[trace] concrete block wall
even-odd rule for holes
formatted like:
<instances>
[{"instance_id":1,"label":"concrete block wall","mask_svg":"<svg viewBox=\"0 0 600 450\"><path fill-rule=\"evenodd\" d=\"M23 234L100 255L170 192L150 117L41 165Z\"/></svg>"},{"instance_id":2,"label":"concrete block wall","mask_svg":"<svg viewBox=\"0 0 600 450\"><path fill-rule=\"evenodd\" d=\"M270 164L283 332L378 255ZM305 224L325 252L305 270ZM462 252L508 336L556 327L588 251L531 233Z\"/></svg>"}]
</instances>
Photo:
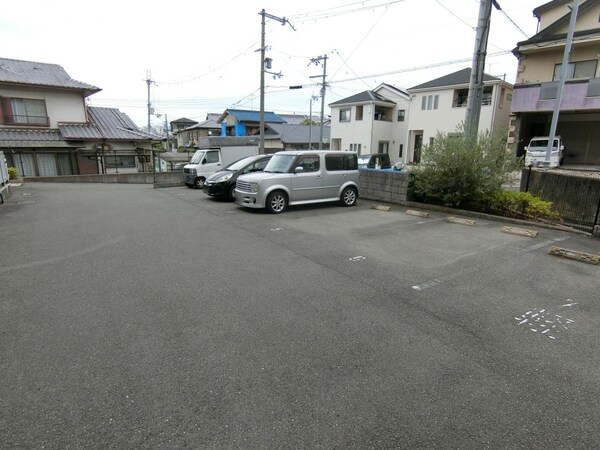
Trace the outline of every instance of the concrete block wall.
<instances>
[{"instance_id":1,"label":"concrete block wall","mask_svg":"<svg viewBox=\"0 0 600 450\"><path fill-rule=\"evenodd\" d=\"M181 171L175 172L139 173L103 174L81 175L56 176L38 177L27 177L22 180L27 183L32 182L51 182L74 183L114 183L137 184L152 184L171 185L175 186L179 185L183 185L183 175Z\"/></svg>"},{"instance_id":2,"label":"concrete block wall","mask_svg":"<svg viewBox=\"0 0 600 450\"><path fill-rule=\"evenodd\" d=\"M359 169L360 179L359 183L360 193L360 197L371 200L399 204L404 204L407 200L407 193L410 174L406 172L395 171L391 170Z\"/></svg>"}]
</instances>

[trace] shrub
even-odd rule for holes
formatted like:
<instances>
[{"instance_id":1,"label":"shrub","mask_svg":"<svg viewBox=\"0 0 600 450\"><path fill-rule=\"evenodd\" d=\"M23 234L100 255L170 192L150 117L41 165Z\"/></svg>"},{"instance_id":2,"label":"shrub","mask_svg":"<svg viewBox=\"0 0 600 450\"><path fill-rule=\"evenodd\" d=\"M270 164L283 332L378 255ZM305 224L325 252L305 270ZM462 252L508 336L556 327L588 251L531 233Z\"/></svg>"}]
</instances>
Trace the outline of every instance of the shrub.
<instances>
[{"instance_id":1,"label":"shrub","mask_svg":"<svg viewBox=\"0 0 600 450\"><path fill-rule=\"evenodd\" d=\"M14 167L8 167L8 171L9 179L14 179L18 177L18 172L16 168Z\"/></svg>"},{"instance_id":2,"label":"shrub","mask_svg":"<svg viewBox=\"0 0 600 450\"><path fill-rule=\"evenodd\" d=\"M497 194L490 200L489 207L489 211L493 213L509 217L526 218L537 220L544 219L551 221L561 221L562 219L559 213L552 209L552 202L542 200L528 192L502 192Z\"/></svg>"},{"instance_id":3,"label":"shrub","mask_svg":"<svg viewBox=\"0 0 600 450\"><path fill-rule=\"evenodd\" d=\"M506 133L502 131L494 133L486 132L474 137L465 136L461 125L456 134L450 135L439 133L430 145L422 147L422 163L413 170L409 187L409 195L412 200L474 210L484 210L494 196L501 191L502 185L507 179L508 174L515 170L519 162L506 147Z\"/></svg>"}]
</instances>

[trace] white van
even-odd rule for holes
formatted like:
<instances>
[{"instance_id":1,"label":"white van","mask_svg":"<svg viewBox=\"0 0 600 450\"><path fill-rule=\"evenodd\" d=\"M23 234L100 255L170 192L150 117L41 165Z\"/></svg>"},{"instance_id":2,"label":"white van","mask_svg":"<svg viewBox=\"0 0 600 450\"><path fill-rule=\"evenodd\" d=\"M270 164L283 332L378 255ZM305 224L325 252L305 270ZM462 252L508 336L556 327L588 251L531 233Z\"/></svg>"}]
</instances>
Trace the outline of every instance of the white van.
<instances>
[{"instance_id":1,"label":"white van","mask_svg":"<svg viewBox=\"0 0 600 450\"><path fill-rule=\"evenodd\" d=\"M546 160L546 155L548 146L549 136L537 137L532 138L528 146L525 147L526 152L525 159L525 166L542 167L557 167L561 165L563 161L564 146L560 136L556 136L554 139L549 164Z\"/></svg>"},{"instance_id":2,"label":"white van","mask_svg":"<svg viewBox=\"0 0 600 450\"><path fill-rule=\"evenodd\" d=\"M224 147L200 149L195 152L189 163L184 166L183 173L184 183L190 188L194 187L200 189L204 188L204 183L207 178L217 171L234 162L245 157L258 154L258 146L233 146L231 147Z\"/></svg>"},{"instance_id":3,"label":"white van","mask_svg":"<svg viewBox=\"0 0 600 450\"><path fill-rule=\"evenodd\" d=\"M343 151L280 151L274 155L262 172L242 175L236 180L235 201L239 205L251 208L266 208L269 212L277 214L286 210L289 205L294 205L338 201L345 206L355 206L359 193L359 173L356 153Z\"/></svg>"}]
</instances>

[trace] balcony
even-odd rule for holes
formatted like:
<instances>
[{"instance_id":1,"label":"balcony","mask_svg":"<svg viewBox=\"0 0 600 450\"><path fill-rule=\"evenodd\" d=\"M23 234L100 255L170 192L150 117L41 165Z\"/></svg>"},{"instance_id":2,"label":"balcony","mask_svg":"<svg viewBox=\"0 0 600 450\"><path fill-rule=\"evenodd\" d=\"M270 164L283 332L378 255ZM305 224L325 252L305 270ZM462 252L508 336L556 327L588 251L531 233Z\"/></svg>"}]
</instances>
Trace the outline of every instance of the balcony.
<instances>
[{"instance_id":1,"label":"balcony","mask_svg":"<svg viewBox=\"0 0 600 450\"><path fill-rule=\"evenodd\" d=\"M40 126L49 127L49 117L45 116L19 115L4 115L4 121L3 125L20 126Z\"/></svg>"},{"instance_id":2,"label":"balcony","mask_svg":"<svg viewBox=\"0 0 600 450\"><path fill-rule=\"evenodd\" d=\"M512 113L533 112L549 112L554 110L557 87L557 82L542 83L526 85L515 85L513 93L512 106ZM594 79L577 80L567 81L564 86L561 103L560 111L583 111L600 110L600 78L592 78Z\"/></svg>"}]
</instances>

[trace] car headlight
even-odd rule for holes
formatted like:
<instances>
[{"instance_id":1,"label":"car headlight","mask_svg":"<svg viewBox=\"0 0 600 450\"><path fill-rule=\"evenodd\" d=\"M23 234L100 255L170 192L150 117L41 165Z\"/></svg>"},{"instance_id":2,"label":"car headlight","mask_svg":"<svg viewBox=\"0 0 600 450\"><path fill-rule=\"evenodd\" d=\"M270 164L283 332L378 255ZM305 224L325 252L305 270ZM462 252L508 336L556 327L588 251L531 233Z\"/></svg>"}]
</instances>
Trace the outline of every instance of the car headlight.
<instances>
[{"instance_id":1,"label":"car headlight","mask_svg":"<svg viewBox=\"0 0 600 450\"><path fill-rule=\"evenodd\" d=\"M229 181L232 177L233 174L226 174L218 180L216 181L219 183Z\"/></svg>"},{"instance_id":2,"label":"car headlight","mask_svg":"<svg viewBox=\"0 0 600 450\"><path fill-rule=\"evenodd\" d=\"M256 193L258 192L258 184L254 183L252 183L251 186L251 192Z\"/></svg>"}]
</instances>

